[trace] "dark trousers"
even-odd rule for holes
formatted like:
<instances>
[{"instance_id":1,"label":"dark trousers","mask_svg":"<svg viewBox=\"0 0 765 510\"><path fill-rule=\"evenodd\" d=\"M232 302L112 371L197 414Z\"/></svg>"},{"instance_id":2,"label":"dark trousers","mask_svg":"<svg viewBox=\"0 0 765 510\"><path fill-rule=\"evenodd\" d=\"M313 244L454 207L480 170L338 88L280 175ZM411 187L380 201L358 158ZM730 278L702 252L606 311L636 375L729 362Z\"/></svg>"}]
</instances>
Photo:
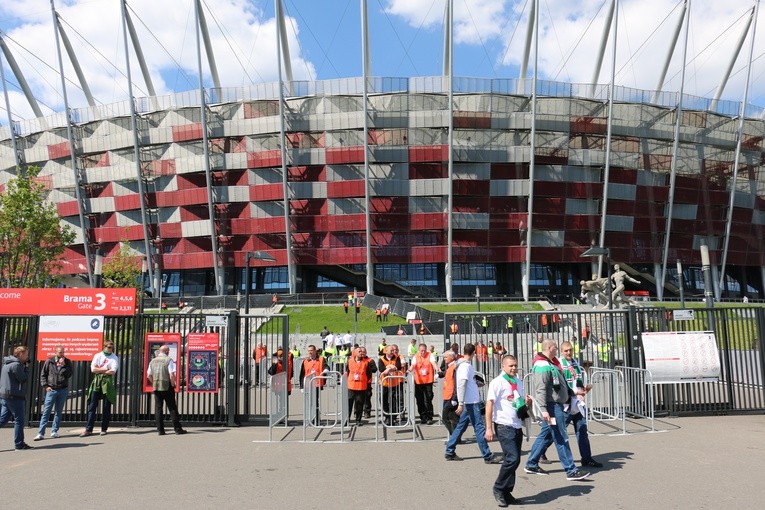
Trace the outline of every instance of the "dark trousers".
<instances>
[{"instance_id":1,"label":"dark trousers","mask_svg":"<svg viewBox=\"0 0 765 510\"><path fill-rule=\"evenodd\" d=\"M403 417L399 415L401 407L400 401L403 385L400 385L392 387L383 387L382 397L383 403L383 410L386 423L390 423L394 420L398 420Z\"/></svg>"},{"instance_id":2,"label":"dark trousers","mask_svg":"<svg viewBox=\"0 0 765 510\"><path fill-rule=\"evenodd\" d=\"M103 414L101 424L101 431L107 432L111 417L111 409L112 405L104 393L96 391L92 391L88 405L87 416L85 430L91 433L94 427L99 402L103 399Z\"/></svg>"},{"instance_id":3,"label":"dark trousers","mask_svg":"<svg viewBox=\"0 0 765 510\"><path fill-rule=\"evenodd\" d=\"M172 420L174 430L177 431L182 428L180 421L175 395L175 392L172 388L165 391L154 390L155 408L155 418L157 425L157 430L164 433L164 422L163 403L166 404Z\"/></svg>"},{"instance_id":4,"label":"dark trousers","mask_svg":"<svg viewBox=\"0 0 765 510\"><path fill-rule=\"evenodd\" d=\"M504 455L503 461L492 491L506 495L510 494L514 488L516 477L516 471L520 463L521 448L523 436L522 430L509 426L498 424L496 426L496 437L500 444Z\"/></svg>"},{"instance_id":5,"label":"dark trousers","mask_svg":"<svg viewBox=\"0 0 765 510\"><path fill-rule=\"evenodd\" d=\"M348 400L348 416L351 417L353 412L355 415L355 421L360 421L361 420L367 393L367 390L353 390L349 389L348 392L349 397Z\"/></svg>"},{"instance_id":6,"label":"dark trousers","mask_svg":"<svg viewBox=\"0 0 765 510\"><path fill-rule=\"evenodd\" d=\"M457 406L453 406L450 401L446 400L444 404L442 412L442 421L447 429L449 437L453 433L454 429L455 429L460 417L456 414L456 410ZM458 443L462 443L462 435L458 439Z\"/></svg>"},{"instance_id":7,"label":"dark trousers","mask_svg":"<svg viewBox=\"0 0 765 510\"><path fill-rule=\"evenodd\" d=\"M415 384L415 398L418 412L421 422L432 420L434 415L433 406L433 383L425 384Z\"/></svg>"},{"instance_id":8,"label":"dark trousers","mask_svg":"<svg viewBox=\"0 0 765 510\"><path fill-rule=\"evenodd\" d=\"M364 405L364 413L371 413L372 407L372 389L371 384L366 391Z\"/></svg>"}]
</instances>

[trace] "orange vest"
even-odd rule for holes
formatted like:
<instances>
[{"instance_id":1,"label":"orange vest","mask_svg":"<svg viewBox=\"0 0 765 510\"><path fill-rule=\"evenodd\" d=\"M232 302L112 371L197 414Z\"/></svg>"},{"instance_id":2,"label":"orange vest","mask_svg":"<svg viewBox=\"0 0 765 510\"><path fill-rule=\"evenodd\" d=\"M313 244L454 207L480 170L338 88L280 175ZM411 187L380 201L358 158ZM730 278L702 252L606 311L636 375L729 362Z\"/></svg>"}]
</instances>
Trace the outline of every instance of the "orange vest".
<instances>
[{"instance_id":1,"label":"orange vest","mask_svg":"<svg viewBox=\"0 0 765 510\"><path fill-rule=\"evenodd\" d=\"M292 387L292 374L294 373L293 364L293 357L292 353L288 353L288 364L289 370L287 376L287 381L288 393L291 393ZM278 359L276 371L277 374L283 372L283 364L281 358Z\"/></svg>"},{"instance_id":2,"label":"orange vest","mask_svg":"<svg viewBox=\"0 0 765 510\"><path fill-rule=\"evenodd\" d=\"M452 323L450 327L450 330L452 334L456 334L458 331L458 327L457 323Z\"/></svg>"},{"instance_id":3,"label":"orange vest","mask_svg":"<svg viewBox=\"0 0 765 510\"><path fill-rule=\"evenodd\" d=\"M348 389L356 391L366 391L368 387L368 377L367 373L368 365L371 360L368 358L364 358L360 361L357 361L355 357L349 360L348 365Z\"/></svg>"},{"instance_id":4,"label":"orange vest","mask_svg":"<svg viewBox=\"0 0 765 510\"><path fill-rule=\"evenodd\" d=\"M475 353L479 360L484 361L488 360L487 359L487 350L485 345L479 344L475 346Z\"/></svg>"},{"instance_id":5,"label":"orange vest","mask_svg":"<svg viewBox=\"0 0 765 510\"><path fill-rule=\"evenodd\" d=\"M427 352L424 358L418 353L414 358L413 368L414 372L414 380L415 384L432 384L434 381L434 369Z\"/></svg>"},{"instance_id":6,"label":"orange vest","mask_svg":"<svg viewBox=\"0 0 765 510\"><path fill-rule=\"evenodd\" d=\"M267 352L266 346L261 346L260 348L256 347L253 350L253 358L254 358L256 362L260 362L261 359L266 356Z\"/></svg>"},{"instance_id":7,"label":"orange vest","mask_svg":"<svg viewBox=\"0 0 765 510\"><path fill-rule=\"evenodd\" d=\"M451 363L446 370L443 382L443 386L442 397L444 401L450 400L456 400L455 387L455 381L454 372L457 365L457 361Z\"/></svg>"},{"instance_id":8,"label":"orange vest","mask_svg":"<svg viewBox=\"0 0 765 510\"><path fill-rule=\"evenodd\" d=\"M304 373L304 377L311 375L318 377L322 375L324 368L324 359L321 357L316 358L318 359L313 360L309 358L304 359L303 363ZM319 379L314 382L315 387L323 387L325 383L325 379Z\"/></svg>"},{"instance_id":9,"label":"orange vest","mask_svg":"<svg viewBox=\"0 0 765 510\"><path fill-rule=\"evenodd\" d=\"M402 376L405 374L400 370L394 370L382 378L382 387L394 387L398 386L402 384L403 380L397 377L393 378L388 376ZM394 360L389 360L384 356L380 358L380 359L386 368L392 365L395 369L397 358L392 359Z\"/></svg>"},{"instance_id":10,"label":"orange vest","mask_svg":"<svg viewBox=\"0 0 765 510\"><path fill-rule=\"evenodd\" d=\"M541 317L541 322L542 326L546 326L548 323L548 318L546 314L543 314Z\"/></svg>"}]
</instances>

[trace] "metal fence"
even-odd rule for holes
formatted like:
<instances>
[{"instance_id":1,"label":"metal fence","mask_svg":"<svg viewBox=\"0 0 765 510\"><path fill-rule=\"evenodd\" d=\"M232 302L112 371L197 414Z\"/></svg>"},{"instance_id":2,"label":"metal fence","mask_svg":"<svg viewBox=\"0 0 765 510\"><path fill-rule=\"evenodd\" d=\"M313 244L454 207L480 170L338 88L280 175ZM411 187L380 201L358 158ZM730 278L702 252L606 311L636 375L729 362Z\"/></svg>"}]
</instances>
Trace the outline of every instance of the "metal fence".
<instances>
[{"instance_id":1,"label":"metal fence","mask_svg":"<svg viewBox=\"0 0 765 510\"><path fill-rule=\"evenodd\" d=\"M104 317L104 339L115 341L115 354L120 358L120 367L115 377L117 399L112 411L112 420L115 424L146 425L154 422L152 393L143 393L145 345L145 335L150 332L167 333L180 333L182 342L178 365L181 377L181 386L177 396L179 412L184 423L232 425L244 423L269 423L267 371L277 350L283 348L282 364L287 367L288 318L284 315L255 315L243 316L234 311L227 315L173 314L140 314L133 317ZM0 317L0 329L3 356L11 353L16 345L26 345L30 351L31 369L27 392L27 423L39 422L45 395L39 381L44 359L36 359L38 317ZM218 378L219 390L214 393L187 392L186 383L187 362L186 351L186 337L188 333L219 333ZM62 422L68 425L85 422L87 410L86 392L92 378L89 361L73 362L74 373L69 382L69 395L62 417ZM265 345L265 356L256 363L255 347Z\"/></svg>"},{"instance_id":2,"label":"metal fence","mask_svg":"<svg viewBox=\"0 0 765 510\"><path fill-rule=\"evenodd\" d=\"M520 371L529 372L540 340L550 338L560 342L567 340L574 344L575 355L586 369L623 367L641 369L645 367L641 336L643 332L688 331L714 331L719 348L721 375L717 382L652 385L642 381L650 386L654 409L657 415L669 415L765 411L765 357L765 309L756 307L694 309L693 320L685 321L675 320L672 311L664 308L631 308L616 310L595 309L572 312L555 310L539 312L446 313L445 318L444 350L456 342L461 348L468 342L487 348L486 360L482 366L479 355L475 357L476 369L485 368L489 379L498 375L500 368L496 346L500 344L505 351L517 357ZM634 388L631 395L643 393ZM487 351L491 342L493 354Z\"/></svg>"}]
</instances>

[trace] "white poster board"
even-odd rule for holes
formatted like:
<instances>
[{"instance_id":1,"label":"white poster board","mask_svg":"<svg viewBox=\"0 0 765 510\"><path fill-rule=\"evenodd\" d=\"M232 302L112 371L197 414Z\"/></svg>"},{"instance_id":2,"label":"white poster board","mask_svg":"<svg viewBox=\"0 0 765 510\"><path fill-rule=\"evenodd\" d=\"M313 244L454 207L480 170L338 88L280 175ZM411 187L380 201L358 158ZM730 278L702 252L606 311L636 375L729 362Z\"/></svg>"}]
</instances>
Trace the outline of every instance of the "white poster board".
<instances>
[{"instance_id":1,"label":"white poster board","mask_svg":"<svg viewBox=\"0 0 765 510\"><path fill-rule=\"evenodd\" d=\"M718 382L721 373L718 349L714 333L705 331L690 331L686 332L648 332L642 334L643 347L646 363L646 369L652 373L652 383L657 384L695 382Z\"/></svg>"}]
</instances>

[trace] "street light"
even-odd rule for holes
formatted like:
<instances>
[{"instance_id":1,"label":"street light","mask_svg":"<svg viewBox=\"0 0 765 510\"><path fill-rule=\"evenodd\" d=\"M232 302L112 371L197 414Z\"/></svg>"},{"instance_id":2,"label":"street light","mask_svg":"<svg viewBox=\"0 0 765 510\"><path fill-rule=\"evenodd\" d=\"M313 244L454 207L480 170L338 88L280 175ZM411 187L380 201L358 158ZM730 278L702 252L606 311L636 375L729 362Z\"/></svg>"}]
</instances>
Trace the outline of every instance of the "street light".
<instances>
[{"instance_id":1,"label":"street light","mask_svg":"<svg viewBox=\"0 0 765 510\"><path fill-rule=\"evenodd\" d=\"M614 343L615 334L614 333L613 304L613 296L611 284L612 270L611 265L610 248L608 248L593 246L579 256L588 258L597 257L605 257L606 259L608 284L607 282L608 296L609 318L609 334L610 338L609 355L609 368L613 361L615 348Z\"/></svg>"},{"instance_id":2,"label":"street light","mask_svg":"<svg viewBox=\"0 0 765 510\"><path fill-rule=\"evenodd\" d=\"M103 254L101 249L97 249L95 254L94 273L94 288L102 288L103 262Z\"/></svg>"},{"instance_id":3,"label":"street light","mask_svg":"<svg viewBox=\"0 0 765 510\"><path fill-rule=\"evenodd\" d=\"M271 262L275 262L276 260L273 256L266 252L262 251L246 252L245 277L245 315L249 314L249 299L251 284L250 260L261 260Z\"/></svg>"}]
</instances>

